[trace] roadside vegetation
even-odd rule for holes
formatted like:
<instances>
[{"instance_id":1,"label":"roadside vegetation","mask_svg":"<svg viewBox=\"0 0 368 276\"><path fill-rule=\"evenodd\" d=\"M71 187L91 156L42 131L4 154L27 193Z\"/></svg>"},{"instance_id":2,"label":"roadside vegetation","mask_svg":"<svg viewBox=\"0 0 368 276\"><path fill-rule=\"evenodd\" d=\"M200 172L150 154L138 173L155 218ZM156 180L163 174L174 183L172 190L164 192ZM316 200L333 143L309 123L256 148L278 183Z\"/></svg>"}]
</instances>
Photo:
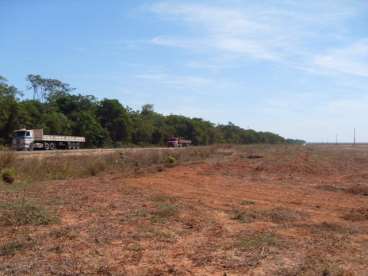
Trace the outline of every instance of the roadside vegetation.
<instances>
[{"instance_id":1,"label":"roadside vegetation","mask_svg":"<svg viewBox=\"0 0 368 276\"><path fill-rule=\"evenodd\" d=\"M100 175L107 172L119 172L128 175L133 175L141 174L146 171L162 171L166 168L189 162L203 161L216 153L217 147L212 146L210 147L195 147L183 149L128 149L118 150L112 153L101 153L78 155L71 155L55 154L38 158L34 158L26 156L17 156L16 152L8 151L0 151L0 182L10 185L16 183L15 187L22 183L33 183L37 181L54 180L80 178Z\"/></svg>"},{"instance_id":2,"label":"roadside vegetation","mask_svg":"<svg viewBox=\"0 0 368 276\"><path fill-rule=\"evenodd\" d=\"M168 139L172 136L182 137L192 140L194 145L206 145L222 143L241 144L268 143L303 143L303 141L293 140L287 140L276 134L268 132L257 132L251 129L245 130L231 123L224 125L216 125L208 121L198 118L192 118L176 115L163 115L154 111L154 107L150 104L144 105L140 111L136 111L114 99L98 99L93 96L78 94L71 86L56 79L50 79L44 78L39 75L27 75L28 88L33 92L33 99L19 99L23 94L15 87L7 84L6 79L0 76L0 145L10 144L13 131L22 128L34 129L43 128L45 133L82 136L86 137L86 147L116 147L140 145L165 145Z\"/></svg>"}]
</instances>

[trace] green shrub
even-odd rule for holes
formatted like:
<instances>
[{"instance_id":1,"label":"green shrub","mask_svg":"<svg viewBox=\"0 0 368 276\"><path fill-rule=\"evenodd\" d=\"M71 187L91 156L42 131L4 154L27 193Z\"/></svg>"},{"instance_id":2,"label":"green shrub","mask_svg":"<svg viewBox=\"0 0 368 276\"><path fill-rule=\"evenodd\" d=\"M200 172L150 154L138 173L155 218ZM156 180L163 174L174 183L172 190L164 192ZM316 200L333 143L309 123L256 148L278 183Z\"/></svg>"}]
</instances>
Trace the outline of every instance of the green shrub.
<instances>
[{"instance_id":1,"label":"green shrub","mask_svg":"<svg viewBox=\"0 0 368 276\"><path fill-rule=\"evenodd\" d=\"M1 171L1 177L2 181L3 181L8 184L12 184L15 180L16 173L14 169L5 169Z\"/></svg>"},{"instance_id":2,"label":"green shrub","mask_svg":"<svg viewBox=\"0 0 368 276\"><path fill-rule=\"evenodd\" d=\"M169 155L168 154L167 159L166 161L168 165L175 165L177 161L175 157L173 156Z\"/></svg>"}]
</instances>

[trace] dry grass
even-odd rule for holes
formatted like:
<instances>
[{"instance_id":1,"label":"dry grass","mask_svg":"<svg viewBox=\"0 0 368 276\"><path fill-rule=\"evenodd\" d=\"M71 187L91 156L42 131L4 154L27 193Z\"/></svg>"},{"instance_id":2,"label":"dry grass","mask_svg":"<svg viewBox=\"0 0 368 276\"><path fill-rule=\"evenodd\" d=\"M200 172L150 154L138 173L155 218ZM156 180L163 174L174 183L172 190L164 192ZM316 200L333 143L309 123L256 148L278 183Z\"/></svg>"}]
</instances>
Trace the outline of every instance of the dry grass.
<instances>
[{"instance_id":1,"label":"dry grass","mask_svg":"<svg viewBox=\"0 0 368 276\"><path fill-rule=\"evenodd\" d=\"M16 158L14 152L9 150L0 150L0 171L6 168L7 168L11 167L14 163Z\"/></svg>"},{"instance_id":2,"label":"dry grass","mask_svg":"<svg viewBox=\"0 0 368 276\"><path fill-rule=\"evenodd\" d=\"M304 258L302 262L295 267L289 268L283 268L278 271L275 275L286 276L313 276L317 275L326 276L352 276L353 274L346 271L337 264L331 260L327 260L324 256L320 255L309 255Z\"/></svg>"},{"instance_id":3,"label":"dry grass","mask_svg":"<svg viewBox=\"0 0 368 276\"><path fill-rule=\"evenodd\" d=\"M273 233L269 232L259 232L255 233L250 233L252 234L246 233L242 234L237 237L235 243L234 242L234 247L239 249L243 251L252 251L266 248L267 247L276 247L280 245L280 240L278 236Z\"/></svg>"},{"instance_id":4,"label":"dry grass","mask_svg":"<svg viewBox=\"0 0 368 276\"><path fill-rule=\"evenodd\" d=\"M10 170L17 174L18 181L26 181L31 182L47 180L65 179L96 176L107 171L124 171L129 174L133 173L136 174L142 172L147 168L157 165L162 171L162 164L171 167L179 164L207 159L216 151L216 147L200 147L198 148L191 148L174 150L140 149L127 150L126 152L120 152L91 156L87 155L75 156L71 156L60 154L56 154L52 156L40 158L15 158L14 152L8 151L0 151L0 169Z\"/></svg>"},{"instance_id":5,"label":"dry grass","mask_svg":"<svg viewBox=\"0 0 368 276\"><path fill-rule=\"evenodd\" d=\"M155 210L152 212L151 213L151 221L154 223L164 223L168 221L168 219L173 218L171 217L177 216L178 212L178 206L173 204L167 203L162 203L157 205Z\"/></svg>"}]
</instances>

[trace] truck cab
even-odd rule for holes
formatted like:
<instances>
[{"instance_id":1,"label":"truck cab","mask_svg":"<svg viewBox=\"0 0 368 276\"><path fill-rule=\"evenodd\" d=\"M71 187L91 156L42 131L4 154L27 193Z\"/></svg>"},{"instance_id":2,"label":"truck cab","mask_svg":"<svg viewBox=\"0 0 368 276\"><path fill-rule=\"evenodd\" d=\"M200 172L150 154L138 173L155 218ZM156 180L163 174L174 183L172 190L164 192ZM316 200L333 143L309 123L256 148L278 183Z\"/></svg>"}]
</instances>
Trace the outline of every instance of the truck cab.
<instances>
[{"instance_id":1,"label":"truck cab","mask_svg":"<svg viewBox=\"0 0 368 276\"><path fill-rule=\"evenodd\" d=\"M34 141L33 135L33 131L31 130L21 129L15 131L14 134L12 142L12 148L15 150L32 150L32 146Z\"/></svg>"}]
</instances>

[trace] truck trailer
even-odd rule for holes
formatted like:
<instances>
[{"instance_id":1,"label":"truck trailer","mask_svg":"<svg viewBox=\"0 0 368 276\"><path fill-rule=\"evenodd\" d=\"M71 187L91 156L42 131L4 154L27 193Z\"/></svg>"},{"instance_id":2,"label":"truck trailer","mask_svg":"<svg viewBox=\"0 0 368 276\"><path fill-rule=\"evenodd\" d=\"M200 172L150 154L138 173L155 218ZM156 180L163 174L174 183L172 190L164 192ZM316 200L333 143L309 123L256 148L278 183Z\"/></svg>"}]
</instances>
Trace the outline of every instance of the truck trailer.
<instances>
[{"instance_id":1,"label":"truck trailer","mask_svg":"<svg viewBox=\"0 0 368 276\"><path fill-rule=\"evenodd\" d=\"M191 145L192 143L192 141L191 140L187 140L179 137L171 137L167 142L168 147L187 147Z\"/></svg>"},{"instance_id":2,"label":"truck trailer","mask_svg":"<svg viewBox=\"0 0 368 276\"><path fill-rule=\"evenodd\" d=\"M14 136L12 142L12 148L19 151L22 150L27 150L31 151L37 149L44 150L67 149L80 149L81 144L85 143L85 137L72 136L52 135L46 135L43 133L43 129L22 129L14 131Z\"/></svg>"}]
</instances>

